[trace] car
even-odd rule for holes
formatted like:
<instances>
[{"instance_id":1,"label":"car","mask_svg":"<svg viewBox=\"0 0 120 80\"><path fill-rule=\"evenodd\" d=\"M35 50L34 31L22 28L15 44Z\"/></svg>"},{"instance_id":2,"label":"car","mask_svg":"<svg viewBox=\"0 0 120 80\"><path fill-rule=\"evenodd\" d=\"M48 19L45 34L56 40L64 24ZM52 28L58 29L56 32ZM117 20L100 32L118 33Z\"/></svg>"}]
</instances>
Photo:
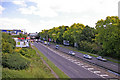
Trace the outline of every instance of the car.
<instances>
[{"instance_id":1,"label":"car","mask_svg":"<svg viewBox=\"0 0 120 80\"><path fill-rule=\"evenodd\" d=\"M50 46L50 42L48 42L48 46Z\"/></svg>"},{"instance_id":2,"label":"car","mask_svg":"<svg viewBox=\"0 0 120 80\"><path fill-rule=\"evenodd\" d=\"M100 60L106 62L107 60L108 59L104 59L102 56L98 56L97 59L98 60Z\"/></svg>"},{"instance_id":3,"label":"car","mask_svg":"<svg viewBox=\"0 0 120 80\"><path fill-rule=\"evenodd\" d=\"M45 41L41 40L39 41L42 43Z\"/></svg>"},{"instance_id":4,"label":"car","mask_svg":"<svg viewBox=\"0 0 120 80\"><path fill-rule=\"evenodd\" d=\"M44 41L41 41L42 44Z\"/></svg>"},{"instance_id":5,"label":"car","mask_svg":"<svg viewBox=\"0 0 120 80\"><path fill-rule=\"evenodd\" d=\"M47 45L47 41L45 41L44 44Z\"/></svg>"},{"instance_id":6,"label":"car","mask_svg":"<svg viewBox=\"0 0 120 80\"><path fill-rule=\"evenodd\" d=\"M55 48L58 49L59 47L59 45L56 45Z\"/></svg>"},{"instance_id":7,"label":"car","mask_svg":"<svg viewBox=\"0 0 120 80\"><path fill-rule=\"evenodd\" d=\"M72 51L69 51L70 52L67 54L72 55L74 56L76 54Z\"/></svg>"},{"instance_id":8,"label":"car","mask_svg":"<svg viewBox=\"0 0 120 80\"><path fill-rule=\"evenodd\" d=\"M86 54L82 56L87 59L91 59L93 58L89 55Z\"/></svg>"}]
</instances>

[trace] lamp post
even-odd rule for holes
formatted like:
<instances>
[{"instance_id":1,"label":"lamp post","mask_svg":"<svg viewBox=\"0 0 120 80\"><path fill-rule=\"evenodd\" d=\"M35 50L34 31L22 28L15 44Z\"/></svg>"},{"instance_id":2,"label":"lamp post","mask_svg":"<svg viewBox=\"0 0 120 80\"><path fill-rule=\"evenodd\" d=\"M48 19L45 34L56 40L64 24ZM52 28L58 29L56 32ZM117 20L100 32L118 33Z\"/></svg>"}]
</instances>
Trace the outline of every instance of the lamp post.
<instances>
[{"instance_id":1,"label":"lamp post","mask_svg":"<svg viewBox=\"0 0 120 80\"><path fill-rule=\"evenodd\" d=\"M48 34L47 36L47 47L48 45Z\"/></svg>"}]
</instances>

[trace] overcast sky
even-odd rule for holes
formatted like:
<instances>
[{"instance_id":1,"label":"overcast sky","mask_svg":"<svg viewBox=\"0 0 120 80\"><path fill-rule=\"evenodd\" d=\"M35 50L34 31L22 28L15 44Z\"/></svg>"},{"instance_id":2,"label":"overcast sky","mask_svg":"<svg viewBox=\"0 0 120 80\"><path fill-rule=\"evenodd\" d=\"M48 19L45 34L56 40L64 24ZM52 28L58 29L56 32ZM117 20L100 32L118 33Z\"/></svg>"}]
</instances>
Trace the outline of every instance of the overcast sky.
<instances>
[{"instance_id":1,"label":"overcast sky","mask_svg":"<svg viewBox=\"0 0 120 80\"><path fill-rule=\"evenodd\" d=\"M95 27L95 23L99 20L101 19L105 19L108 16L118 16L118 3L120 0L0 0L0 29L25 29L28 33L31 32L39 32L44 29L48 29L64 25L66 26L70 26L74 23L81 23L85 25L88 25L92 27Z\"/></svg>"}]
</instances>

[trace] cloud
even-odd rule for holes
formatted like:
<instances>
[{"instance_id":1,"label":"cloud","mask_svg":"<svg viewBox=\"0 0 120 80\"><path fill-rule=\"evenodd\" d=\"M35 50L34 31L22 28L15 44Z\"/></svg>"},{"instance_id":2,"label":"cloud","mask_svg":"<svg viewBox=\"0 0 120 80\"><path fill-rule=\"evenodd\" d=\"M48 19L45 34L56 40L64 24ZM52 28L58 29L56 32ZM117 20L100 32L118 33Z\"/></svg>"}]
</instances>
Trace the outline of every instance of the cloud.
<instances>
[{"instance_id":1,"label":"cloud","mask_svg":"<svg viewBox=\"0 0 120 80\"><path fill-rule=\"evenodd\" d=\"M23 14L30 14L37 15L41 17L55 17L59 15L54 11L56 10L52 9L50 5L49 4L48 2L47 5L45 1L40 1L42 2L36 3L38 5L34 6L24 7L19 8L19 11Z\"/></svg>"},{"instance_id":2,"label":"cloud","mask_svg":"<svg viewBox=\"0 0 120 80\"><path fill-rule=\"evenodd\" d=\"M0 29L28 29L29 28L29 24L30 22L28 20L19 18L12 18L14 19L8 18L0 18Z\"/></svg>"},{"instance_id":3,"label":"cloud","mask_svg":"<svg viewBox=\"0 0 120 80\"><path fill-rule=\"evenodd\" d=\"M3 8L0 4L0 13L1 15L4 9L5 11L5 8Z\"/></svg>"},{"instance_id":4,"label":"cloud","mask_svg":"<svg viewBox=\"0 0 120 80\"><path fill-rule=\"evenodd\" d=\"M18 10L23 14L28 14L39 15L41 17L55 17L59 16L60 13L72 14L77 13L82 13L87 12L88 16L89 15L92 13L92 15L106 15L104 14L115 15L113 14L117 15L117 13L113 13L117 11L117 6L116 4L118 0L110 0L112 1L108 0L27 0L27 2L32 2L38 4L35 6L33 6L21 8ZM90 14L89 13L90 11Z\"/></svg>"},{"instance_id":5,"label":"cloud","mask_svg":"<svg viewBox=\"0 0 120 80\"><path fill-rule=\"evenodd\" d=\"M105 19L108 16L117 16L118 14L118 5L117 5L119 0L21 0L15 0L14 3L15 4L19 6L19 8L17 9L22 15L20 16L27 19L20 19L18 18L14 19L6 18L2 20L5 22L1 22L1 18L0 21L0 27L2 23L5 23L3 25L3 26L6 25L8 29L10 27L15 28L15 26L19 28L21 27L27 29L28 32L38 32L44 29L49 29L53 27L57 27L63 25L67 26L71 26L74 23L81 23L85 25L90 25L88 26L94 27L96 22L101 19ZM18 17L20 17L19 14ZM36 15L38 16L33 16ZM14 22L17 21L16 23ZM30 5L29 3L30 1ZM11 16L13 16L12 14ZM11 19L11 23L10 21Z\"/></svg>"},{"instance_id":6,"label":"cloud","mask_svg":"<svg viewBox=\"0 0 120 80\"><path fill-rule=\"evenodd\" d=\"M13 1L13 3L20 6L24 7L28 6L25 4L25 1Z\"/></svg>"},{"instance_id":7,"label":"cloud","mask_svg":"<svg viewBox=\"0 0 120 80\"><path fill-rule=\"evenodd\" d=\"M37 8L33 6L31 6L27 8L19 8L19 11L23 14L34 14L34 13Z\"/></svg>"}]
</instances>

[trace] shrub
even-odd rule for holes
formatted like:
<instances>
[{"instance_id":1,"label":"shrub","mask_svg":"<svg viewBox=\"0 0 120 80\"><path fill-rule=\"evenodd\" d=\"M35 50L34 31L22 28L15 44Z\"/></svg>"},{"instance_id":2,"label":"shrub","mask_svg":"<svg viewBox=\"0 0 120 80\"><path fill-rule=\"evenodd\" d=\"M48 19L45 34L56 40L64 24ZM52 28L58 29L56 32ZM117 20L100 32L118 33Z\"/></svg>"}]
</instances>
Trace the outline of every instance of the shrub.
<instances>
[{"instance_id":1,"label":"shrub","mask_svg":"<svg viewBox=\"0 0 120 80\"><path fill-rule=\"evenodd\" d=\"M20 70L25 69L29 66L30 62L31 61L29 61L24 58L18 53L14 53L10 54L4 55L2 57L2 63L3 67L8 67L10 69L14 69L17 70L15 69Z\"/></svg>"},{"instance_id":2,"label":"shrub","mask_svg":"<svg viewBox=\"0 0 120 80\"><path fill-rule=\"evenodd\" d=\"M36 54L35 50L34 50L31 48L23 48L20 50L20 54L21 54L26 57L30 58L34 56Z\"/></svg>"}]
</instances>

